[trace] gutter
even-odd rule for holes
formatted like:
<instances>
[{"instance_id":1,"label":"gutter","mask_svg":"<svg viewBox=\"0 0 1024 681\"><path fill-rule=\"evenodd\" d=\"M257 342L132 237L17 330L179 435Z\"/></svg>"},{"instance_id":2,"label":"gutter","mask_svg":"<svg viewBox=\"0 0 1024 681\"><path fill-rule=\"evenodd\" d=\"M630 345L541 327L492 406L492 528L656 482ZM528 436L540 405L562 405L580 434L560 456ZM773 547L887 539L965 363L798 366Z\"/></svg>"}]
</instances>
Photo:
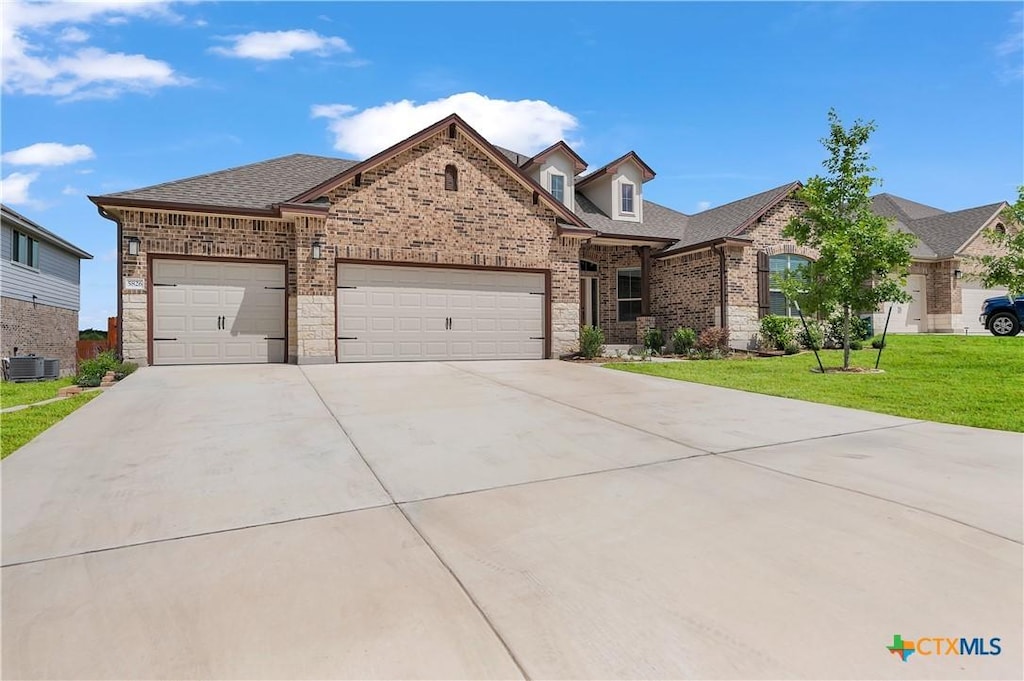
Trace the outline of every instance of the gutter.
<instances>
[{"instance_id":1,"label":"gutter","mask_svg":"<svg viewBox=\"0 0 1024 681\"><path fill-rule=\"evenodd\" d=\"M123 330L123 259L122 255L123 233L123 228L120 218L106 211L104 207L97 203L97 211L102 218L115 222L117 229L117 265L116 272L117 280L116 284L117 298L117 354L118 358L123 359L123 341L124 337Z\"/></svg>"}]
</instances>

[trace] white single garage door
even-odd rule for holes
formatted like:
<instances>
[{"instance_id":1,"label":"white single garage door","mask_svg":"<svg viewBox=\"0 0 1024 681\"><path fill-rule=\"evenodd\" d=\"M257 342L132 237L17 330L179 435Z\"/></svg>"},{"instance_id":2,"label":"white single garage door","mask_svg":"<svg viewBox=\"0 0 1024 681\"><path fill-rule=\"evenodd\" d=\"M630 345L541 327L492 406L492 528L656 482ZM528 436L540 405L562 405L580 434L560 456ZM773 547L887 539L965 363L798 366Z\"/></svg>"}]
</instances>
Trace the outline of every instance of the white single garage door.
<instances>
[{"instance_id":1,"label":"white single garage door","mask_svg":"<svg viewBox=\"0 0 1024 681\"><path fill-rule=\"evenodd\" d=\"M281 264L230 262L211 260L170 260L158 259L153 261L152 283L153 301L153 363L157 365L284 362L285 357L285 266Z\"/></svg>"},{"instance_id":2,"label":"white single garage door","mask_svg":"<svg viewBox=\"0 0 1024 681\"><path fill-rule=\"evenodd\" d=\"M338 265L338 356L340 362L496 359L540 359L544 357L545 278L541 273L470 270L342 263Z\"/></svg>"},{"instance_id":3,"label":"white single garage door","mask_svg":"<svg viewBox=\"0 0 1024 681\"><path fill-rule=\"evenodd\" d=\"M1005 296L1007 293L1006 289L988 289L980 287L977 283L965 283L961 282L961 294L962 310L960 327L953 330L957 332L962 332L965 326L969 333L988 333L980 323L979 318L983 301L987 298L998 296Z\"/></svg>"},{"instance_id":4,"label":"white single garage door","mask_svg":"<svg viewBox=\"0 0 1024 681\"><path fill-rule=\"evenodd\" d=\"M908 276L904 290L911 295L912 299L909 303L892 303L892 310L887 333L915 333L927 331L927 316L926 279L925 275L912 274ZM881 323L885 324L885 315L881 316ZM881 334L882 329L878 327L876 331Z\"/></svg>"}]
</instances>

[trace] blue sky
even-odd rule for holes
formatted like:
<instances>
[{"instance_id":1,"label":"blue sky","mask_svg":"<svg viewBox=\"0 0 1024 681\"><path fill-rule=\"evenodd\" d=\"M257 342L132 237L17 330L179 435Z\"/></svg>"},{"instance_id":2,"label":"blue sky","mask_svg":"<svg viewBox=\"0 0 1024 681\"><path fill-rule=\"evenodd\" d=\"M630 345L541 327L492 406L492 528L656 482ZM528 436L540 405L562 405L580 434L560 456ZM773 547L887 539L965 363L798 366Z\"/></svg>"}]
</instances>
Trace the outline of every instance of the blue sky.
<instances>
[{"instance_id":1,"label":"blue sky","mask_svg":"<svg viewBox=\"0 0 1024 681\"><path fill-rule=\"evenodd\" d=\"M83 265L81 326L100 326L116 311L115 226L99 216L85 196L133 188L295 152L358 158L386 146L455 110L496 143L532 152L561 137L570 140L593 169L633 148L659 175L645 187L645 197L691 213L819 172L828 107L834 106L847 123L859 117L879 123L870 148L886 191L951 210L1009 199L1024 180L1024 78L1021 4L1017 3L528 3L494 4L180 3L31 5L3 2L4 82L2 133L4 201L96 255Z\"/></svg>"}]
</instances>

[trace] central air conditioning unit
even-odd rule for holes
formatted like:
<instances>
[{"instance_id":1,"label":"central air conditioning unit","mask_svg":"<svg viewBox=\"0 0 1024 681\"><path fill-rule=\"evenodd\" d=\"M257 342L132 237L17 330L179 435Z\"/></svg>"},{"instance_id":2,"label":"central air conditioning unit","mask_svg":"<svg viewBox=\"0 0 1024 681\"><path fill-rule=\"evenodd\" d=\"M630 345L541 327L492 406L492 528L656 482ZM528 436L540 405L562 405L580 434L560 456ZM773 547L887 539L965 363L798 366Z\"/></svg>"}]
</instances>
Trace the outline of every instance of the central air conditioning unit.
<instances>
[{"instance_id":1,"label":"central air conditioning unit","mask_svg":"<svg viewBox=\"0 0 1024 681\"><path fill-rule=\"evenodd\" d=\"M44 358L43 363L43 379L56 379L59 377L60 365L60 360L57 358Z\"/></svg>"},{"instance_id":2,"label":"central air conditioning unit","mask_svg":"<svg viewBox=\"0 0 1024 681\"><path fill-rule=\"evenodd\" d=\"M23 381L38 380L44 377L44 358L32 355L27 356L17 356L9 358L9 377L11 381Z\"/></svg>"}]
</instances>

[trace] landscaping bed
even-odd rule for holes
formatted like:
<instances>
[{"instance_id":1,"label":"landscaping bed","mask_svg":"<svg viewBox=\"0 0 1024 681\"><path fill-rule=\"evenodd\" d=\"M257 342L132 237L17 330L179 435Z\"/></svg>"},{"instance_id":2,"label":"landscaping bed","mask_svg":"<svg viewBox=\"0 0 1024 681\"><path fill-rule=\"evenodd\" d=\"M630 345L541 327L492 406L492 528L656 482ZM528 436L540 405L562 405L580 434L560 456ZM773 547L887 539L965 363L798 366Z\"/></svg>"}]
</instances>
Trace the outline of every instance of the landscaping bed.
<instances>
[{"instance_id":1,"label":"landscaping bed","mask_svg":"<svg viewBox=\"0 0 1024 681\"><path fill-rule=\"evenodd\" d=\"M861 372L819 373L813 352L780 357L660 363L644 362L608 363L609 368L883 413L904 417L1024 433L1024 414L1019 397L1024 394L1024 337L963 336L922 334L889 336L880 364L883 373L862 373L864 368L873 368L878 350L865 349L852 352L851 367L861 367ZM820 353L826 369L842 365L842 350L825 350Z\"/></svg>"}]
</instances>

